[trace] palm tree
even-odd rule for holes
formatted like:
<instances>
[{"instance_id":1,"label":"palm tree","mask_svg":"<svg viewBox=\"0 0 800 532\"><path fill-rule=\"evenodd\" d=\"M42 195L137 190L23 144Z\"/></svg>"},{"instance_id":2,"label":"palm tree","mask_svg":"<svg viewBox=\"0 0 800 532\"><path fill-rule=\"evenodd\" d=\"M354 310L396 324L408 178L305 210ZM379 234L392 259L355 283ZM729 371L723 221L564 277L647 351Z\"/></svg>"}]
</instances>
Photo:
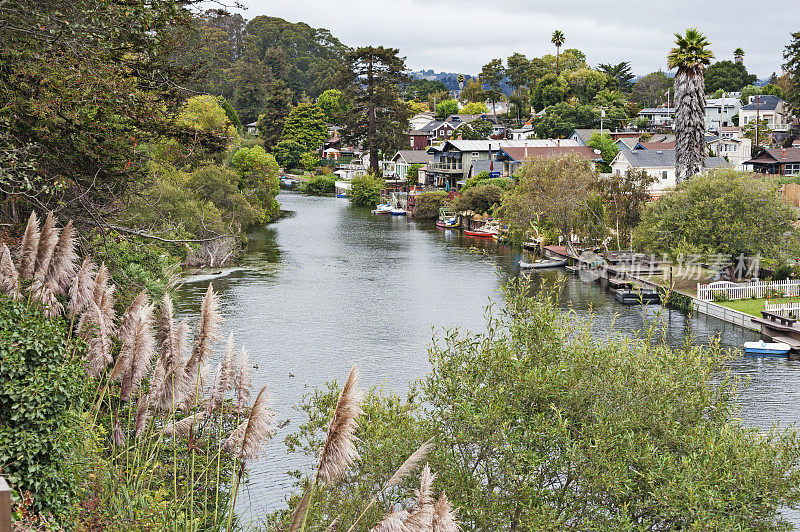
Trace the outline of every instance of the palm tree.
<instances>
[{"instance_id":1,"label":"palm tree","mask_svg":"<svg viewBox=\"0 0 800 532\"><path fill-rule=\"evenodd\" d=\"M599 64L598 69L615 81L620 90L629 92L633 85L632 80L634 76L631 70L630 62L621 62L617 64Z\"/></svg>"},{"instance_id":2,"label":"palm tree","mask_svg":"<svg viewBox=\"0 0 800 532\"><path fill-rule=\"evenodd\" d=\"M741 47L737 47L734 51L734 58L736 63L742 64L745 53Z\"/></svg>"},{"instance_id":3,"label":"palm tree","mask_svg":"<svg viewBox=\"0 0 800 532\"><path fill-rule=\"evenodd\" d=\"M676 175L677 183L685 180L698 172L703 165L705 152L704 129L705 119L704 71L714 56L709 48L710 44L704 35L695 28L688 28L684 36L676 32L676 46L668 53L668 64L670 68L677 68L674 86L675 95Z\"/></svg>"},{"instance_id":4,"label":"palm tree","mask_svg":"<svg viewBox=\"0 0 800 532\"><path fill-rule=\"evenodd\" d=\"M565 37L563 33L559 30L555 30L552 35L551 42L556 46L557 50L557 63L556 67L557 71L556 74L559 75L560 71L560 66L559 62L560 56L560 47L565 43Z\"/></svg>"},{"instance_id":5,"label":"palm tree","mask_svg":"<svg viewBox=\"0 0 800 532\"><path fill-rule=\"evenodd\" d=\"M458 74L457 80L459 85L459 90L462 90L463 92L463 89L465 78L463 74Z\"/></svg>"}]
</instances>

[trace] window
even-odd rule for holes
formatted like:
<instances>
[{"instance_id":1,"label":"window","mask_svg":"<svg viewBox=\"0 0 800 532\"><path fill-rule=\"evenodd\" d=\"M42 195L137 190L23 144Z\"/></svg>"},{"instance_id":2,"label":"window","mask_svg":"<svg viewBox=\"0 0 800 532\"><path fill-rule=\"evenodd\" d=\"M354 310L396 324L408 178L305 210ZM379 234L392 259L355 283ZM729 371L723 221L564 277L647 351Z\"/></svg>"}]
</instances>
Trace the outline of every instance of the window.
<instances>
[{"instance_id":1,"label":"window","mask_svg":"<svg viewBox=\"0 0 800 532\"><path fill-rule=\"evenodd\" d=\"M791 163L789 164L785 164L784 171L784 175L789 175L800 174L800 163Z\"/></svg>"},{"instance_id":2,"label":"window","mask_svg":"<svg viewBox=\"0 0 800 532\"><path fill-rule=\"evenodd\" d=\"M666 180L668 176L668 172L665 170L663 171L662 172L662 180Z\"/></svg>"}]
</instances>

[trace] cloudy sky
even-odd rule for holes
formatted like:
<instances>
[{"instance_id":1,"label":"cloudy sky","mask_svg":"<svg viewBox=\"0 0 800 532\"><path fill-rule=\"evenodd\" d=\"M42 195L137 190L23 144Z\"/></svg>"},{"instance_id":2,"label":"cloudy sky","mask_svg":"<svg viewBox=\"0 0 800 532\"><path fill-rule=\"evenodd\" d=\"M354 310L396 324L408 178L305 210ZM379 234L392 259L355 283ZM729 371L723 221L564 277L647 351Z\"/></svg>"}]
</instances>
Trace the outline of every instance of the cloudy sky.
<instances>
[{"instance_id":1,"label":"cloudy sky","mask_svg":"<svg viewBox=\"0 0 800 532\"><path fill-rule=\"evenodd\" d=\"M327 28L344 43L353 46L371 44L398 47L412 70L432 68L437 71L475 73L491 58L508 56L517 51L532 57L553 52L549 36L556 27L565 33L567 48L579 48L587 53L590 64L631 61L634 72L640 74L666 68L666 54L672 43L674 33L694 25L707 34L717 59L732 59L732 51L739 45L746 51L745 63L749 71L763 77L780 70L782 52L792 31L800 31L800 2L763 3L734 0L711 2L704 0L676 0L658 2L619 0L609 2L562 0L506 0L502 1L472 0L239 0L249 8L241 13L248 19L264 14Z\"/></svg>"}]
</instances>

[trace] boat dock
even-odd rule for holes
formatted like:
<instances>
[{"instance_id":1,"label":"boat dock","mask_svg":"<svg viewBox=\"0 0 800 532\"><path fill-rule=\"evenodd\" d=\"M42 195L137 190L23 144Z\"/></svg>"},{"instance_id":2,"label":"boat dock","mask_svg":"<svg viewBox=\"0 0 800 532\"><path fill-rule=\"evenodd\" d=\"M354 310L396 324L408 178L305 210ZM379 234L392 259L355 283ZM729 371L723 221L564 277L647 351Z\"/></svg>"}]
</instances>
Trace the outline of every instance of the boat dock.
<instances>
[{"instance_id":1,"label":"boat dock","mask_svg":"<svg viewBox=\"0 0 800 532\"><path fill-rule=\"evenodd\" d=\"M800 326L797 319L784 316L772 312L762 311L762 318L752 317L751 321L761 326L761 331L762 335L769 338L774 342L781 342L789 345L792 351L796 352L800 351Z\"/></svg>"}]
</instances>

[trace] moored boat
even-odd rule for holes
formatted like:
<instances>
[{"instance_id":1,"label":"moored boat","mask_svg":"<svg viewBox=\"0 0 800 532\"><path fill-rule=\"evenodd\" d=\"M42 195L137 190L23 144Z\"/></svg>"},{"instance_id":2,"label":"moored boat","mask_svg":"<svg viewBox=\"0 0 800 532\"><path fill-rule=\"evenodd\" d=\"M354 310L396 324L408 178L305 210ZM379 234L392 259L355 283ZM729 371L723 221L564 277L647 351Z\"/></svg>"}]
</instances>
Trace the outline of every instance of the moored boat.
<instances>
[{"instance_id":1,"label":"moored boat","mask_svg":"<svg viewBox=\"0 0 800 532\"><path fill-rule=\"evenodd\" d=\"M456 218L449 218L451 219L443 220L437 220L436 222L436 226L442 228L454 228L458 227L459 223L458 225Z\"/></svg>"},{"instance_id":2,"label":"moored boat","mask_svg":"<svg viewBox=\"0 0 800 532\"><path fill-rule=\"evenodd\" d=\"M534 269L551 268L564 266L567 264L567 260L565 259L563 260L545 260L535 261L531 263L523 261L519 261L519 267L522 269Z\"/></svg>"},{"instance_id":3,"label":"moored boat","mask_svg":"<svg viewBox=\"0 0 800 532\"><path fill-rule=\"evenodd\" d=\"M464 234L470 236L482 237L487 238L493 238L498 232L494 230L480 229L475 230L464 230Z\"/></svg>"},{"instance_id":4,"label":"moored boat","mask_svg":"<svg viewBox=\"0 0 800 532\"><path fill-rule=\"evenodd\" d=\"M407 213L404 209L400 208L394 208L390 210L390 214L394 216L405 216Z\"/></svg>"},{"instance_id":5,"label":"moored boat","mask_svg":"<svg viewBox=\"0 0 800 532\"><path fill-rule=\"evenodd\" d=\"M781 342L765 342L761 339L760 341L746 342L743 345L745 354L768 355L788 355L791 348L788 344Z\"/></svg>"},{"instance_id":6,"label":"moored boat","mask_svg":"<svg viewBox=\"0 0 800 532\"><path fill-rule=\"evenodd\" d=\"M390 214L392 210L392 206L388 204L378 204L375 209L371 211L373 215L374 214Z\"/></svg>"}]
</instances>

